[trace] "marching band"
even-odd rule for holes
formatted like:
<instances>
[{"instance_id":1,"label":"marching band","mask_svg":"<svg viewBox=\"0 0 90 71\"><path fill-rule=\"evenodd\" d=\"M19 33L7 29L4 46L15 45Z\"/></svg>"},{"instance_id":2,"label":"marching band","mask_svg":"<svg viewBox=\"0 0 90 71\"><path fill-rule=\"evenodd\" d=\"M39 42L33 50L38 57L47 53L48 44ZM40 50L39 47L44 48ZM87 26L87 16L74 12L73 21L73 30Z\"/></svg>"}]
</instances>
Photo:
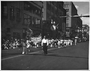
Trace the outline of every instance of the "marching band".
<instances>
[{"instance_id":1,"label":"marching band","mask_svg":"<svg viewBox=\"0 0 90 71\"><path fill-rule=\"evenodd\" d=\"M30 53L30 50L31 52L30 47L37 48L42 47L45 55L46 53L47 55L47 51L48 47L49 47L53 48L51 47L63 48L68 46L72 46L73 44L76 45L77 43L77 38L76 36L74 41L70 39L47 39L44 37L41 41L35 42L31 40L28 39L24 40L26 39L21 39L21 41L17 39L16 39L13 41L12 42L8 40L4 43L3 44L4 49L14 49L20 47L22 47L22 54L27 54L28 49Z\"/></svg>"}]
</instances>

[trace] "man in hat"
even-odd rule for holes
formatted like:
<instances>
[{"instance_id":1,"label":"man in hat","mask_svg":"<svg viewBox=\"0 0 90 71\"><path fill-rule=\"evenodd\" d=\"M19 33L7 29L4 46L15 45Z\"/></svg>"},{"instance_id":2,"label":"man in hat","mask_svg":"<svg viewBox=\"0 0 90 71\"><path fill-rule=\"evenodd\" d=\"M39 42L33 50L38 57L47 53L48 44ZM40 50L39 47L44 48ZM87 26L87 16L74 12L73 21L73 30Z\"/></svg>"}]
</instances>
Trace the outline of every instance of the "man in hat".
<instances>
[{"instance_id":1,"label":"man in hat","mask_svg":"<svg viewBox=\"0 0 90 71\"><path fill-rule=\"evenodd\" d=\"M47 52L48 40L47 41L46 36L44 36L44 39L43 37L41 45L43 46L43 50L45 55L47 54Z\"/></svg>"}]
</instances>

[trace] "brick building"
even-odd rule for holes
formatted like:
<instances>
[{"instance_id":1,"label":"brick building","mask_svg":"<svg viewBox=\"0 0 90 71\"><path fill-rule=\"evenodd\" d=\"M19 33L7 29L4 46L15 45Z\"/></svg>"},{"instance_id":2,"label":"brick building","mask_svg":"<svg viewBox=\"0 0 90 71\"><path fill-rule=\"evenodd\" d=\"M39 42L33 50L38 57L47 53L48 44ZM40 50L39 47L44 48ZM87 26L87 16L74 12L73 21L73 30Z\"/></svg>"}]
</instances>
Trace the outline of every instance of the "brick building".
<instances>
[{"instance_id":1,"label":"brick building","mask_svg":"<svg viewBox=\"0 0 90 71\"><path fill-rule=\"evenodd\" d=\"M73 2L64 2L64 7L66 10L66 17L67 15L66 20L66 33L69 33L65 35L69 37L72 36L69 34L74 34L76 33L72 33L76 31L78 27L81 28L82 28L82 19L81 21L80 17L72 17L72 16L78 15L76 7L74 6Z\"/></svg>"},{"instance_id":2,"label":"brick building","mask_svg":"<svg viewBox=\"0 0 90 71\"><path fill-rule=\"evenodd\" d=\"M65 32L66 24L66 18L60 18L60 16L65 16L66 15L66 11L63 7L64 2L63 4L63 2L51 1L45 1L43 2L42 15L42 20L49 20L50 21L49 25L50 24L52 23L50 22L55 22L55 26L56 24L58 26L58 30L55 32L64 33ZM56 35L61 36L61 35L56 34Z\"/></svg>"},{"instance_id":3,"label":"brick building","mask_svg":"<svg viewBox=\"0 0 90 71\"><path fill-rule=\"evenodd\" d=\"M63 4L63 2L49 1L45 2L45 1L40 2L42 1L1 1L1 25L2 37L4 38L8 38L8 39L12 37L17 38L22 38L26 35L26 31L27 29L31 29L33 32L33 36L36 36L41 34L41 30L42 30L41 28L42 20L53 20L57 26L58 28L58 32L64 33L66 28L66 18L60 18L60 16L66 15L66 11L63 7L64 2Z\"/></svg>"},{"instance_id":4,"label":"brick building","mask_svg":"<svg viewBox=\"0 0 90 71\"><path fill-rule=\"evenodd\" d=\"M41 30L41 26L42 12L42 2L38 2L34 1L35 2L31 1L1 1L1 25L2 37L10 39L8 38L12 37L19 38L23 38L25 35L25 33L28 28L32 29L33 33L36 33L34 34L33 35L37 34L35 35L39 35Z\"/></svg>"}]
</instances>

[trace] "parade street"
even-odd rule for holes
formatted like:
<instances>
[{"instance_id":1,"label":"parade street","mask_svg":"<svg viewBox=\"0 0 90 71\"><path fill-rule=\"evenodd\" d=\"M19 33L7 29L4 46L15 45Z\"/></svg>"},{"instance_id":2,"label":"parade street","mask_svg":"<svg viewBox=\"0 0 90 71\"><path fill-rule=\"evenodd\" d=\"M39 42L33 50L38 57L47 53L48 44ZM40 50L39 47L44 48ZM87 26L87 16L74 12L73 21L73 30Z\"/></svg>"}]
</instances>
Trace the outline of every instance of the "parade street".
<instances>
[{"instance_id":1,"label":"parade street","mask_svg":"<svg viewBox=\"0 0 90 71\"><path fill-rule=\"evenodd\" d=\"M13 48L13 51L12 51L10 56L10 51L11 50L6 50L2 51L2 53L5 57L2 57L1 62L1 69L4 70L86 70L88 69L89 61L88 63L89 56L88 58L89 50L89 42L83 42L81 43L76 44L78 45L69 46L62 48L49 48L48 50L48 54L46 56L44 55L42 50L41 49L41 48L32 49L30 53L26 55L22 55L19 49L19 51L17 50L15 51ZM5 56L5 52L9 53L9 54L8 54ZM13 53L17 51L17 53L15 53L15 54Z\"/></svg>"}]
</instances>

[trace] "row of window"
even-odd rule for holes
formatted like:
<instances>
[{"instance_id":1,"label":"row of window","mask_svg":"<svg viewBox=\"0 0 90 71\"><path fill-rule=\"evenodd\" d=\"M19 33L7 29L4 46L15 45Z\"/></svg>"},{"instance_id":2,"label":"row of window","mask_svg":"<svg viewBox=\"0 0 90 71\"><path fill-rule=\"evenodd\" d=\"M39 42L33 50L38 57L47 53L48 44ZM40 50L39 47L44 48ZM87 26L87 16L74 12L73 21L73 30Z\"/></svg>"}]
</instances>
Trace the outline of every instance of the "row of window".
<instances>
[{"instance_id":1,"label":"row of window","mask_svg":"<svg viewBox=\"0 0 90 71\"><path fill-rule=\"evenodd\" d=\"M7 3L3 2L5 3L2 3L2 7L0 8L2 8L1 13L2 11L2 18L7 19L8 17L9 16L10 16L10 20L15 20L15 16L16 17L16 21L20 22L20 9L18 8L14 8L16 7L12 6L9 8L8 9ZM15 11L16 9L16 13Z\"/></svg>"},{"instance_id":2,"label":"row of window","mask_svg":"<svg viewBox=\"0 0 90 71\"><path fill-rule=\"evenodd\" d=\"M58 10L54 7L56 6L53 7L50 2L50 5L48 2L47 5L47 9L53 12Z\"/></svg>"},{"instance_id":3,"label":"row of window","mask_svg":"<svg viewBox=\"0 0 90 71\"><path fill-rule=\"evenodd\" d=\"M60 9L56 9L52 6L51 5L49 2L47 5L47 9L49 10L58 16L61 15L63 15L63 13Z\"/></svg>"},{"instance_id":4,"label":"row of window","mask_svg":"<svg viewBox=\"0 0 90 71\"><path fill-rule=\"evenodd\" d=\"M69 4L64 4L64 8L67 9L69 8Z\"/></svg>"},{"instance_id":5,"label":"row of window","mask_svg":"<svg viewBox=\"0 0 90 71\"><path fill-rule=\"evenodd\" d=\"M24 24L29 24L27 25L32 24L32 25L35 24L40 24L40 19L38 19L35 17L29 16L31 15L24 14Z\"/></svg>"},{"instance_id":6,"label":"row of window","mask_svg":"<svg viewBox=\"0 0 90 71\"><path fill-rule=\"evenodd\" d=\"M39 16L41 16L42 10L38 8L30 3L26 2L24 2L24 8L25 10L35 14Z\"/></svg>"},{"instance_id":7,"label":"row of window","mask_svg":"<svg viewBox=\"0 0 90 71\"><path fill-rule=\"evenodd\" d=\"M3 2L5 3L2 3L2 11L1 9L2 13L2 18L7 19L8 17L8 15L10 15L10 19L13 20L15 20L15 17L16 17L16 21L20 22L21 18L20 20L20 9L19 8L15 8L15 7L11 6L10 9L8 8L7 3ZM34 17L32 17L26 14L24 14L24 24L40 24L40 19L38 19ZM16 15L14 14L16 13L17 14ZM15 9L16 9L16 12L15 11Z\"/></svg>"}]
</instances>

